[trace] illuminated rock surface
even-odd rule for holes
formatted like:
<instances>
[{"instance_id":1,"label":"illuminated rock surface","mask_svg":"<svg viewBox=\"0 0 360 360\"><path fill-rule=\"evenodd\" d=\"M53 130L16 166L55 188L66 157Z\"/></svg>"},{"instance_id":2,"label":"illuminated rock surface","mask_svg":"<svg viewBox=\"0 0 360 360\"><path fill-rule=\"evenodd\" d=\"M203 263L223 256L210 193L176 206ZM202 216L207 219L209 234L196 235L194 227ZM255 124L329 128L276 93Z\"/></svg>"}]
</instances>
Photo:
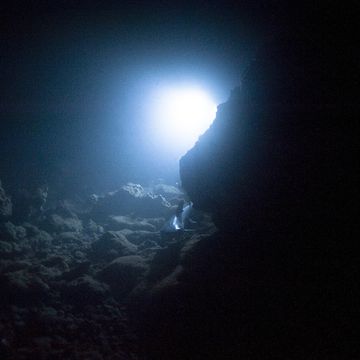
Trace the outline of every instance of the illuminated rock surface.
<instances>
[{"instance_id":1,"label":"illuminated rock surface","mask_svg":"<svg viewBox=\"0 0 360 360\"><path fill-rule=\"evenodd\" d=\"M0 319L0 353L2 359L27 359L31 357L122 359L139 359L145 349L139 337L142 332L138 329L134 332L134 323L138 324L138 315L148 311L147 302L158 292L171 286L182 271L181 261L186 243L195 233L190 233L178 244L162 244L159 231L166 219L165 215L176 210L169 205L168 200L175 203L185 196L178 188L163 184L155 189L166 197L152 193L136 184L126 184L117 192L97 197L98 201L75 200L63 200L32 213L24 213L20 216L16 208L24 202L15 202L15 216L8 215L0 222ZM197 230L206 234L212 226L208 218L197 214ZM144 218L144 212L153 216ZM29 208L34 208L30 199ZM138 304L140 308L134 308L134 304Z\"/></svg>"}]
</instances>

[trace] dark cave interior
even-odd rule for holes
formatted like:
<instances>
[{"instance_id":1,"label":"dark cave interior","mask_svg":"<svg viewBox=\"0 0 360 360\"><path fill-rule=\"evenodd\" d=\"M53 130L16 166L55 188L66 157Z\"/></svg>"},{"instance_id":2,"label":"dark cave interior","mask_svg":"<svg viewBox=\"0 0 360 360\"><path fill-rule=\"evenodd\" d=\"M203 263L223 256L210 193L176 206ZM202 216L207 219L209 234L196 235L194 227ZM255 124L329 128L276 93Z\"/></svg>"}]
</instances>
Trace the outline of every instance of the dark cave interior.
<instances>
[{"instance_id":1,"label":"dark cave interior","mask_svg":"<svg viewBox=\"0 0 360 360\"><path fill-rule=\"evenodd\" d=\"M352 9L320 3L316 5L224 2L165 3L130 2L101 4L95 0L84 7L61 1L57 4L42 3L37 7L21 4L6 5L2 14L0 132L0 358L5 359L180 359L354 359L359 357L357 335L352 325L357 311L358 266L352 244L358 233L358 106L359 63L354 55ZM167 149L156 155L153 139L141 132L147 85L171 74L173 80L196 74L222 99L213 124L179 160L167 158ZM193 211L184 228L165 237L161 232L183 204L193 203Z\"/></svg>"}]
</instances>

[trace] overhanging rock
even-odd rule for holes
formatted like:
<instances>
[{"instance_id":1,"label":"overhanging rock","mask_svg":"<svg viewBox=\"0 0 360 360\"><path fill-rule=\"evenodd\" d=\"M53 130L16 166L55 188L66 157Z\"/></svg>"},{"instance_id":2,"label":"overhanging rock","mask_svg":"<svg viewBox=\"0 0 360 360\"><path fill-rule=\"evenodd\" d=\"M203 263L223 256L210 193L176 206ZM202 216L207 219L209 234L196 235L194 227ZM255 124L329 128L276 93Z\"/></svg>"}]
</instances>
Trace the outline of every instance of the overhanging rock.
<instances>
[{"instance_id":1,"label":"overhanging rock","mask_svg":"<svg viewBox=\"0 0 360 360\"><path fill-rule=\"evenodd\" d=\"M216 119L210 128L201 136L196 144L180 159L180 174L183 188L187 191L196 208L213 213L215 223L218 227L237 231L242 225L267 226L269 230L300 227L299 223L308 228L310 223L328 223L334 215L329 205L339 194L338 180L345 176L345 153L340 152L345 144L339 121L339 109L327 109L316 104L311 106L298 103L280 105L280 97L274 97L274 103L255 104L252 100L253 94L234 92L228 102L219 106Z\"/></svg>"}]
</instances>

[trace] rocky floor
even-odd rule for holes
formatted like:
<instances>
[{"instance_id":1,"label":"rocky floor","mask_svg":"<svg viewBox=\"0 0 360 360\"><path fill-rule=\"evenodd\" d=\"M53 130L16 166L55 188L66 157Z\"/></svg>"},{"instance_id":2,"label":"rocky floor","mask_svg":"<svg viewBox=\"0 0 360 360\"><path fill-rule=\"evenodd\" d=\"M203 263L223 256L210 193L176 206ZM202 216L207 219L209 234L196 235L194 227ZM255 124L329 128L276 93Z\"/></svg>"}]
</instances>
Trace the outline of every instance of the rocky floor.
<instances>
[{"instance_id":1,"label":"rocky floor","mask_svg":"<svg viewBox=\"0 0 360 360\"><path fill-rule=\"evenodd\" d=\"M117 191L100 196L94 195L85 201L59 201L53 206L47 206L45 190L13 203L1 187L0 258L0 359L141 359L147 358L137 334L132 325L134 312L139 320L144 300L150 297L160 289L176 285L178 276L183 274L194 247L215 230L208 216L197 214L195 227L180 239L162 242L159 230L168 217L172 215L178 201L185 196L175 187L160 184L149 191L136 184L128 184Z\"/></svg>"}]
</instances>

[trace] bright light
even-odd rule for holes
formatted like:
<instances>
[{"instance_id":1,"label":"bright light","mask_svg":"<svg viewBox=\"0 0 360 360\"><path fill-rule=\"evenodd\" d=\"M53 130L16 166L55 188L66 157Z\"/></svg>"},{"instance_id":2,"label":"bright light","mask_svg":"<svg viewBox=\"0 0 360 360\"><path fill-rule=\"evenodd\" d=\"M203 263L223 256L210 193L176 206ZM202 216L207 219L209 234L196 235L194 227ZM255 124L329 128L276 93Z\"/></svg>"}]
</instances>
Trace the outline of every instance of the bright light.
<instances>
[{"instance_id":1,"label":"bright light","mask_svg":"<svg viewBox=\"0 0 360 360\"><path fill-rule=\"evenodd\" d=\"M180 156L192 147L200 136L207 130L215 118L217 108L215 102L203 90L196 88L169 88L160 90L153 100L155 104L152 124L153 128L152 131L156 137L156 139L166 147L163 151L176 152Z\"/></svg>"}]
</instances>

